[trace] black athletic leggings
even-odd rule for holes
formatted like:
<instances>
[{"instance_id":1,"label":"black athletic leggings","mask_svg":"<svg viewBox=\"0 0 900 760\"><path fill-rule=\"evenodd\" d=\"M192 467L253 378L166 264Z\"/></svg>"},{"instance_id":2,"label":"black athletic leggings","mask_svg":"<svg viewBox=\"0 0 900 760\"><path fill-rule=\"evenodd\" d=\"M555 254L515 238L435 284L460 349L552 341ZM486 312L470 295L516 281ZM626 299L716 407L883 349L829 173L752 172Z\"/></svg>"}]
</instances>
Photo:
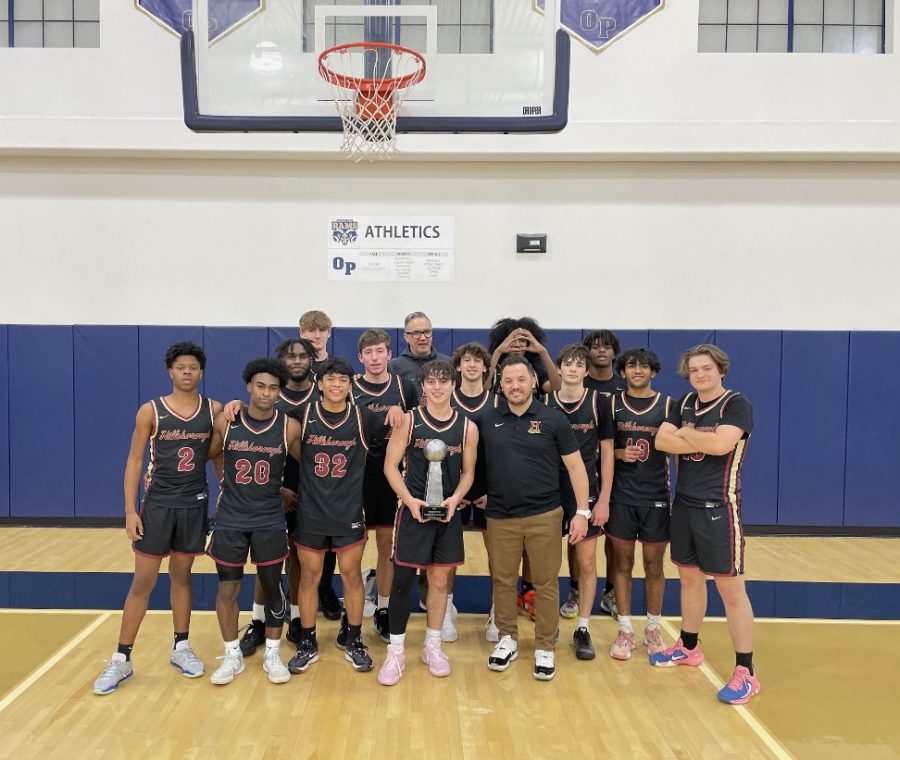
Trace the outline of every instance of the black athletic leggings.
<instances>
[{"instance_id":1,"label":"black athletic leggings","mask_svg":"<svg viewBox=\"0 0 900 760\"><path fill-rule=\"evenodd\" d=\"M405 634L411 612L410 607L410 596L412 587L416 580L417 568L402 566L395 564L393 581L391 589L388 611L389 615L389 628L391 634Z\"/></svg>"},{"instance_id":2,"label":"black athletic leggings","mask_svg":"<svg viewBox=\"0 0 900 760\"><path fill-rule=\"evenodd\" d=\"M270 565L257 565L257 574L265 599L265 619L266 626L272 628L281 626L289 611L288 603L281 584L281 562ZM244 573L243 567L232 567L216 563L217 573L220 581L241 581Z\"/></svg>"}]
</instances>

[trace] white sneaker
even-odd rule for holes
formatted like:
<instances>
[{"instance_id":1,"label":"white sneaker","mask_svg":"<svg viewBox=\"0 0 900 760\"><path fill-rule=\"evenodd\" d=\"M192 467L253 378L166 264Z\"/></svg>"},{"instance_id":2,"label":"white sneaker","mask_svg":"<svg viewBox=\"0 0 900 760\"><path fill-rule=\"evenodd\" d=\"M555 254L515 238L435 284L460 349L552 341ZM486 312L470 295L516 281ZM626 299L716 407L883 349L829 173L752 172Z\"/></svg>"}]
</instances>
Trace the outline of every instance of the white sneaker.
<instances>
[{"instance_id":1,"label":"white sneaker","mask_svg":"<svg viewBox=\"0 0 900 760\"><path fill-rule=\"evenodd\" d=\"M535 650L535 663L533 671L534 678L540 680L552 680L555 675L555 652L547 650Z\"/></svg>"},{"instance_id":2,"label":"white sneaker","mask_svg":"<svg viewBox=\"0 0 900 760\"><path fill-rule=\"evenodd\" d=\"M268 675L269 682L277 684L284 683L291 679L291 673L280 658L280 652L279 648L273 647L266 647L265 656L263 663L263 668Z\"/></svg>"},{"instance_id":3,"label":"white sneaker","mask_svg":"<svg viewBox=\"0 0 900 760\"><path fill-rule=\"evenodd\" d=\"M235 676L243 672L244 670L243 656L239 653L235 654L227 654L221 658L223 661L219 668L214 672L210 679L211 683L217 685L224 685L233 681Z\"/></svg>"},{"instance_id":4,"label":"white sneaker","mask_svg":"<svg viewBox=\"0 0 900 760\"><path fill-rule=\"evenodd\" d=\"M374 616L377 605L376 572L375 568L370 567L363 570L364 590L364 606L363 617L370 618Z\"/></svg>"},{"instance_id":5,"label":"white sneaker","mask_svg":"<svg viewBox=\"0 0 900 760\"><path fill-rule=\"evenodd\" d=\"M505 671L513 660L517 659L518 654L517 649L517 642L509 635L504 635L495 648L489 658L488 665L489 669L497 671Z\"/></svg>"},{"instance_id":6,"label":"white sneaker","mask_svg":"<svg viewBox=\"0 0 900 760\"><path fill-rule=\"evenodd\" d=\"M204 675L205 669L203 662L196 655L188 643L185 647L171 651L170 664L180 670L185 677L190 678L197 678Z\"/></svg>"},{"instance_id":7,"label":"white sneaker","mask_svg":"<svg viewBox=\"0 0 900 760\"><path fill-rule=\"evenodd\" d=\"M452 605L447 607L441 629L441 640L444 642L455 642L458 638L458 632L454 622L455 616L453 612L455 608Z\"/></svg>"},{"instance_id":8,"label":"white sneaker","mask_svg":"<svg viewBox=\"0 0 900 760\"><path fill-rule=\"evenodd\" d=\"M133 676L132 662L124 660L124 655L120 655L121 659L112 659L96 680L93 686L93 693L97 695L105 695L111 693L116 690L119 684Z\"/></svg>"},{"instance_id":9,"label":"white sneaker","mask_svg":"<svg viewBox=\"0 0 900 760\"><path fill-rule=\"evenodd\" d=\"M492 606L487 623L485 634L485 640L491 643L495 643L499 641L499 630L495 622L494 610Z\"/></svg>"}]
</instances>

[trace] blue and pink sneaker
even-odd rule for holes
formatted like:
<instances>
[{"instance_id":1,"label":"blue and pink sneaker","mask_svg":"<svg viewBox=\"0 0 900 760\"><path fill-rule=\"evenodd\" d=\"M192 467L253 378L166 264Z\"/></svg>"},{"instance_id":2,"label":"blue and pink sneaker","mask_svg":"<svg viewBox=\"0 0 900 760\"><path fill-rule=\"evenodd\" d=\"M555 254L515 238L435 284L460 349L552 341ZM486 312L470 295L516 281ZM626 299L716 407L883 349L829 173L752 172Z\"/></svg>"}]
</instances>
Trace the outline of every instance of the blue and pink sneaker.
<instances>
[{"instance_id":1,"label":"blue and pink sneaker","mask_svg":"<svg viewBox=\"0 0 900 760\"><path fill-rule=\"evenodd\" d=\"M745 704L760 691L760 684L756 677L750 673L746 667L737 666L731 679L717 694L719 700L725 703L737 705Z\"/></svg>"},{"instance_id":2,"label":"blue and pink sneaker","mask_svg":"<svg viewBox=\"0 0 900 760\"><path fill-rule=\"evenodd\" d=\"M673 646L657 653L649 655L649 661L651 665L662 667L673 667L678 665L699 666L704 660L704 656L699 644L694 650L684 648L682 640L679 638Z\"/></svg>"}]
</instances>

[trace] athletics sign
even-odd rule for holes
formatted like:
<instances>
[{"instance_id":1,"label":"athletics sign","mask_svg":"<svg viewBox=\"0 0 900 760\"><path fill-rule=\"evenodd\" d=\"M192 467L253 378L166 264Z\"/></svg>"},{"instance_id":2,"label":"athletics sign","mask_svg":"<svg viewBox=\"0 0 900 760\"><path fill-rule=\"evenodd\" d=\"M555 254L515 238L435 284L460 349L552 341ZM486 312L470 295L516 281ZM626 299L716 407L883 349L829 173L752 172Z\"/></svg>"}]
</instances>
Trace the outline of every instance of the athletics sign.
<instances>
[{"instance_id":1,"label":"athletics sign","mask_svg":"<svg viewBox=\"0 0 900 760\"><path fill-rule=\"evenodd\" d=\"M561 24L570 34L596 52L600 51L632 28L663 7L664 0L560 0ZM537 8L543 12L544 0L536 0Z\"/></svg>"},{"instance_id":2,"label":"athletics sign","mask_svg":"<svg viewBox=\"0 0 900 760\"><path fill-rule=\"evenodd\" d=\"M454 219L449 217L361 217L346 216L328 218L328 279L342 281L453 281Z\"/></svg>"}]
</instances>

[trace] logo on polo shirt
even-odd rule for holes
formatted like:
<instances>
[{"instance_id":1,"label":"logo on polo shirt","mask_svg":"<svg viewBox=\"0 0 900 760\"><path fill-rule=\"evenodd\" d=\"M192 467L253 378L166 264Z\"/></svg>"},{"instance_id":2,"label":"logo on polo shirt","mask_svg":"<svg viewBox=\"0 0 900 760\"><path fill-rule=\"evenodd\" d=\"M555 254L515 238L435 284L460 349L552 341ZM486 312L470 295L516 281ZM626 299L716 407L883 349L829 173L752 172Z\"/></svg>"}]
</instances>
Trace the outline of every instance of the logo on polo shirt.
<instances>
[{"instance_id":1,"label":"logo on polo shirt","mask_svg":"<svg viewBox=\"0 0 900 760\"><path fill-rule=\"evenodd\" d=\"M541 420L534 420L530 421L530 425L528 430L528 434L541 434Z\"/></svg>"}]
</instances>

